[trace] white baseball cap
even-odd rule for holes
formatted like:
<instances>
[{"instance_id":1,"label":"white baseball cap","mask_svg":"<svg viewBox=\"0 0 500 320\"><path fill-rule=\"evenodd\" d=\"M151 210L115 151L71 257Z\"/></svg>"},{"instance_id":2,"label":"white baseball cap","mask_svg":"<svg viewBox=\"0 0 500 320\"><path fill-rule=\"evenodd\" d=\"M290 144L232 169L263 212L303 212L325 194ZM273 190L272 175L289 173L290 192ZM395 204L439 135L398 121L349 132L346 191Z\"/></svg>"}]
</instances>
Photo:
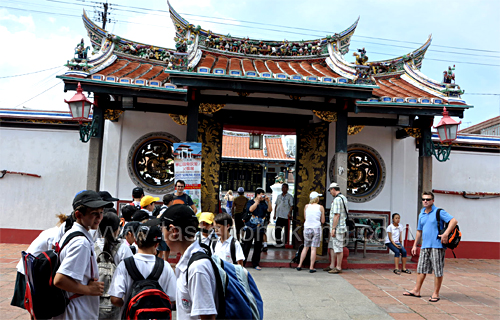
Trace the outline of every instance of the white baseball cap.
<instances>
[{"instance_id":1,"label":"white baseball cap","mask_svg":"<svg viewBox=\"0 0 500 320\"><path fill-rule=\"evenodd\" d=\"M310 199L312 199L322 196L322 194L320 194L315 191L314 191L310 193Z\"/></svg>"},{"instance_id":2,"label":"white baseball cap","mask_svg":"<svg viewBox=\"0 0 500 320\"><path fill-rule=\"evenodd\" d=\"M328 190L329 192L332 188L336 187L340 187L339 186L336 182L332 182L329 187Z\"/></svg>"}]
</instances>

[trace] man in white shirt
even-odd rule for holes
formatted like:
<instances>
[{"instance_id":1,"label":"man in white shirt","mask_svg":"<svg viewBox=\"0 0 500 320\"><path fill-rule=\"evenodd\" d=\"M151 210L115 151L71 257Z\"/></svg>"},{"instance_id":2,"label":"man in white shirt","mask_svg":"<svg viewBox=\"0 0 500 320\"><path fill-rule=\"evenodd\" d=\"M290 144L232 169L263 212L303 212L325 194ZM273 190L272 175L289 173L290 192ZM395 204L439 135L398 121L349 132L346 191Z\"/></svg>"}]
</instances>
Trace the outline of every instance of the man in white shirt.
<instances>
[{"instance_id":1,"label":"man in white shirt","mask_svg":"<svg viewBox=\"0 0 500 320\"><path fill-rule=\"evenodd\" d=\"M276 241L276 246L279 247L283 245L283 242L287 243L289 238L289 221L292 217L293 201L293 196L288 193L289 187L287 183L283 183L282 188L282 194L278 195L275 204L274 216L273 219L276 219L275 233ZM285 241L282 240L282 232L283 228L285 231Z\"/></svg>"},{"instance_id":2,"label":"man in white shirt","mask_svg":"<svg viewBox=\"0 0 500 320\"><path fill-rule=\"evenodd\" d=\"M99 296L103 295L104 287L104 282L98 282L99 275L96 258L94 250L94 242L88 230L97 228L103 217L103 207L112 207L112 203L104 201L95 191L88 190L77 194L73 201L73 207L76 220L72 227L61 239L62 244L66 237L76 231L82 232L85 236L79 236L72 239L63 249L60 253L60 258L61 264L54 279L54 285L59 288L66 291L69 298L76 294L81 296L76 297L69 302L64 313L53 319L97 319L99 314Z\"/></svg>"}]
</instances>

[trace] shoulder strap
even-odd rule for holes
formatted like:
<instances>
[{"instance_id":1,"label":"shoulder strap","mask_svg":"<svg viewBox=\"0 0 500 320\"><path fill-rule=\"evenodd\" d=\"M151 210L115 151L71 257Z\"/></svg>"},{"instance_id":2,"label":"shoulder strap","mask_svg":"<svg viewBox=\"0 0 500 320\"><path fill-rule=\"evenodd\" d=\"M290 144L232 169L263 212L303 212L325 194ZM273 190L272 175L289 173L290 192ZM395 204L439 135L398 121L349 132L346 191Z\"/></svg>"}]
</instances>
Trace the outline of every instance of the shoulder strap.
<instances>
[{"instance_id":1,"label":"shoulder strap","mask_svg":"<svg viewBox=\"0 0 500 320\"><path fill-rule=\"evenodd\" d=\"M71 233L65 238L65 239L60 248L60 251L62 251L62 250L73 238L77 237L82 236L86 237L84 233L80 231L76 231Z\"/></svg>"},{"instance_id":2,"label":"shoulder strap","mask_svg":"<svg viewBox=\"0 0 500 320\"><path fill-rule=\"evenodd\" d=\"M197 251L199 252L195 252L191 257L188 262L186 273L186 283L188 283L188 273L190 265L194 262L203 259L209 259L212 263L212 260L210 256L205 252L201 251Z\"/></svg>"},{"instance_id":3,"label":"shoulder strap","mask_svg":"<svg viewBox=\"0 0 500 320\"><path fill-rule=\"evenodd\" d=\"M128 273L131 277L132 277L133 281L137 281L144 280L144 278L140 272L139 270L138 270L133 257L129 257L125 259L124 260L125 266Z\"/></svg>"},{"instance_id":4,"label":"shoulder strap","mask_svg":"<svg viewBox=\"0 0 500 320\"><path fill-rule=\"evenodd\" d=\"M438 231L438 237L437 237L439 240L439 235L441 230L440 229L440 213L442 209L440 208L438 208L438 210L436 212L437 227Z\"/></svg>"},{"instance_id":5,"label":"shoulder strap","mask_svg":"<svg viewBox=\"0 0 500 320\"><path fill-rule=\"evenodd\" d=\"M340 198L343 204L344 209L346 213L346 220L349 220L348 210L347 209L344 201L342 197L340 195L339 199Z\"/></svg>"},{"instance_id":6,"label":"shoulder strap","mask_svg":"<svg viewBox=\"0 0 500 320\"><path fill-rule=\"evenodd\" d=\"M234 264L238 263L237 262L236 257L235 238L233 237L231 242L230 245L230 252L233 263Z\"/></svg>"},{"instance_id":7,"label":"shoulder strap","mask_svg":"<svg viewBox=\"0 0 500 320\"><path fill-rule=\"evenodd\" d=\"M212 252L215 252L216 243L218 243L216 241L212 241L211 246Z\"/></svg>"},{"instance_id":8,"label":"shoulder strap","mask_svg":"<svg viewBox=\"0 0 500 320\"><path fill-rule=\"evenodd\" d=\"M158 281L158 280L162 273L164 268L164 260L157 257L156 258L155 264L151 273L148 277L147 279L152 280Z\"/></svg>"}]
</instances>

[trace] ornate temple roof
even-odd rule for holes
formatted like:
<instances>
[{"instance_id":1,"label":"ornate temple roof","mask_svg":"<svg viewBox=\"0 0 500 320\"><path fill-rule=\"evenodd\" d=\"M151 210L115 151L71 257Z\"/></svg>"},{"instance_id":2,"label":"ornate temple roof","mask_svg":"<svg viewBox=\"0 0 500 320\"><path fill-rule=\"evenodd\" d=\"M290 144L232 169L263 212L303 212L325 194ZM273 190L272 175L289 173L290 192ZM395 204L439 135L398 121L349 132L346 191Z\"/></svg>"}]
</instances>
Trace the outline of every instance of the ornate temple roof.
<instances>
[{"instance_id":1,"label":"ornate temple roof","mask_svg":"<svg viewBox=\"0 0 500 320\"><path fill-rule=\"evenodd\" d=\"M98 82L105 82L110 85L136 87L180 93L186 93L185 88L178 88L170 82L170 75L182 73L189 75L264 81L280 81L327 87L361 87L373 89L371 98L358 102L364 105L411 104L449 104L466 105L461 98L462 90L454 82L453 69L445 70L443 83L430 79L420 72L425 54L431 43L431 35L421 47L405 55L391 59L369 62L364 48L356 50L356 63L349 63L343 56L349 51L350 40L356 29L359 18L349 27L341 32L328 35L321 39L294 41L274 41L235 37L216 33L191 24L174 10L169 3L170 15L175 27L176 49L164 48L128 40L109 33L96 25L83 12L83 20L93 47L96 53L87 58L87 51L91 48L84 48L83 43L77 46L74 59L66 63L70 69L64 76L83 78Z\"/></svg>"}]
</instances>

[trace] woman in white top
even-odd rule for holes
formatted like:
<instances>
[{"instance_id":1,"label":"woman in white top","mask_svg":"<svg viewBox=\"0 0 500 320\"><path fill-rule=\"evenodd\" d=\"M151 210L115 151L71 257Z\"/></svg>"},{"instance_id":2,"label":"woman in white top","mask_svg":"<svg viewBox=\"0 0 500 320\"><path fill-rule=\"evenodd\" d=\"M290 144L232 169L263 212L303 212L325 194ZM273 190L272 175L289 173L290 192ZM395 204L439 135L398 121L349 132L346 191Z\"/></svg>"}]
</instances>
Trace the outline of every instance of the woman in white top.
<instances>
[{"instance_id":1,"label":"woman in white top","mask_svg":"<svg viewBox=\"0 0 500 320\"><path fill-rule=\"evenodd\" d=\"M325 214L324 207L319 204L319 198L321 195L314 191L310 195L310 203L305 206L304 211L304 247L302 251L299 264L296 269L301 272L302 264L306 257L309 248L311 248L310 263L310 268L309 272L312 273L316 272L314 266L316 259L316 251L320 244L321 232L321 226L325 221Z\"/></svg>"},{"instance_id":2,"label":"woman in white top","mask_svg":"<svg viewBox=\"0 0 500 320\"><path fill-rule=\"evenodd\" d=\"M398 223L400 223L400 216L398 213L394 213L392 216L393 223L386 228L387 235L385 240L385 244L390 250L394 252L395 256L394 255L395 268L393 272L396 274L400 274L402 272L409 274L412 273L406 267L407 253L404 247L401 245L402 241L402 232L403 234L402 226ZM402 268L400 272L399 268L399 256L402 255Z\"/></svg>"},{"instance_id":3,"label":"woman in white top","mask_svg":"<svg viewBox=\"0 0 500 320\"><path fill-rule=\"evenodd\" d=\"M140 226L136 237L136 241L138 248L138 253L133 256L137 268L145 279L151 274L156 262L156 250L162 238L161 229L157 226ZM122 307L122 313L125 307L125 304L130 298L133 281L126 268L125 262L121 262L116 270L110 287L109 294L111 297L111 302L118 307ZM173 270L169 263L164 263L164 268L158 280L159 285L168 296L173 308L176 300L176 278Z\"/></svg>"}]
</instances>

